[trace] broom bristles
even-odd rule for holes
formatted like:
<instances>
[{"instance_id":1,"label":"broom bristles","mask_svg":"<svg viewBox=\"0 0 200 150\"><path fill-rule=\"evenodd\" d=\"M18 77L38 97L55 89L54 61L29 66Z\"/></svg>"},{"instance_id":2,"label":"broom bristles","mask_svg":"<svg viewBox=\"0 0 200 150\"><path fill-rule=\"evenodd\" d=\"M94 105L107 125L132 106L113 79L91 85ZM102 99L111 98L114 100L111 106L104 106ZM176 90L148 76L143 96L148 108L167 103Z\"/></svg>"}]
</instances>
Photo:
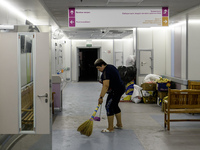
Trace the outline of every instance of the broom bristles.
<instances>
[{"instance_id":1,"label":"broom bristles","mask_svg":"<svg viewBox=\"0 0 200 150\"><path fill-rule=\"evenodd\" d=\"M85 136L90 136L92 134L93 128L93 119L96 114L96 113L99 108L101 104L99 104L96 108L91 117L91 118L80 125L77 130L78 131L82 134L87 135Z\"/></svg>"},{"instance_id":2,"label":"broom bristles","mask_svg":"<svg viewBox=\"0 0 200 150\"><path fill-rule=\"evenodd\" d=\"M89 120L86 121L79 126L77 130L77 131L81 131L84 130L84 129L87 125Z\"/></svg>"},{"instance_id":3,"label":"broom bristles","mask_svg":"<svg viewBox=\"0 0 200 150\"><path fill-rule=\"evenodd\" d=\"M92 134L93 128L93 121L94 120L90 119L86 121L82 124L81 124L77 130L78 131L82 134L88 136L90 136Z\"/></svg>"}]
</instances>

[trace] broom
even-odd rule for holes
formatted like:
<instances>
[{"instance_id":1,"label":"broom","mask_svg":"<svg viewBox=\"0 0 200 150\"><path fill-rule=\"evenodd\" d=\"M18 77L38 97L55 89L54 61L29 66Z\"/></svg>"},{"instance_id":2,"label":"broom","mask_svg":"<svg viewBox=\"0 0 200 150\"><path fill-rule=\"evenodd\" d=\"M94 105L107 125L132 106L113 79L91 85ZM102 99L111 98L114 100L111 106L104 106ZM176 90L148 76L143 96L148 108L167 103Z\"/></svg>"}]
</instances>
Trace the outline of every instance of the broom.
<instances>
[{"instance_id":1,"label":"broom","mask_svg":"<svg viewBox=\"0 0 200 150\"><path fill-rule=\"evenodd\" d=\"M92 133L93 129L93 124L94 116L96 115L97 111L99 108L101 104L99 104L94 111L90 119L81 124L78 128L77 131L81 132L80 133L89 137Z\"/></svg>"}]
</instances>

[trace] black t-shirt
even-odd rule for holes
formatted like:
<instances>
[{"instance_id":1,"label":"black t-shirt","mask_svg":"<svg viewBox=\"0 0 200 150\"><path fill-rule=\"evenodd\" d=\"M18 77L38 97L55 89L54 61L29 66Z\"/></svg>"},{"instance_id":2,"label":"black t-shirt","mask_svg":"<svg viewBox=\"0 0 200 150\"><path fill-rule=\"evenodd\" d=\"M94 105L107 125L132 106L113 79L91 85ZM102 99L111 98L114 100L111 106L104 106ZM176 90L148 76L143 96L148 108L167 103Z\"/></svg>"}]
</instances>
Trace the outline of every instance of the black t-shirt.
<instances>
[{"instance_id":1,"label":"black t-shirt","mask_svg":"<svg viewBox=\"0 0 200 150\"><path fill-rule=\"evenodd\" d=\"M112 65L107 65L103 71L102 76L101 74L101 79L103 83L103 80L110 80L110 84L109 89L112 89L114 91L120 91L125 89L125 87L123 81L122 81L118 71L116 67Z\"/></svg>"}]
</instances>

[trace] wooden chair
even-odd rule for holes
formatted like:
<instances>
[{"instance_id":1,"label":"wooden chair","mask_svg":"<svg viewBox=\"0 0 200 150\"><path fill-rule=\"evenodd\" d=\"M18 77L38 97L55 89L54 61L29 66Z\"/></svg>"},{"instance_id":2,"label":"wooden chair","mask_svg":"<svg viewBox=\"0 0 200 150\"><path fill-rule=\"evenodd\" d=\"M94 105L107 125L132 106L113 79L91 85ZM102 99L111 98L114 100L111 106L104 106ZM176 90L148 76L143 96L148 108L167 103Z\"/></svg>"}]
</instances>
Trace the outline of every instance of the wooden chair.
<instances>
[{"instance_id":1,"label":"wooden chair","mask_svg":"<svg viewBox=\"0 0 200 150\"><path fill-rule=\"evenodd\" d=\"M31 86L27 86L23 91L22 89L21 96L21 107L22 119L21 117L22 121L22 124L33 124L34 115L33 112L33 85L29 85Z\"/></svg>"}]
</instances>

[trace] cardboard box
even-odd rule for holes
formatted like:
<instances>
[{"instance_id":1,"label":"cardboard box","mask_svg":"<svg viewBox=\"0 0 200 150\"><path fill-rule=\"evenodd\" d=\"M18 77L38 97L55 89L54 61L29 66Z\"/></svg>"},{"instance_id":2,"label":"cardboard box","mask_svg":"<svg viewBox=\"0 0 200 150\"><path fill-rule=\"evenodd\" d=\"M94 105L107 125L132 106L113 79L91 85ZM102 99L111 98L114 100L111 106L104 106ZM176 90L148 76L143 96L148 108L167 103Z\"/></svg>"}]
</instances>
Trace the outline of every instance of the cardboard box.
<instances>
[{"instance_id":1,"label":"cardboard box","mask_svg":"<svg viewBox=\"0 0 200 150\"><path fill-rule=\"evenodd\" d=\"M142 92L142 96L146 97L149 96L156 96L156 91L151 91L141 90Z\"/></svg>"},{"instance_id":2,"label":"cardboard box","mask_svg":"<svg viewBox=\"0 0 200 150\"><path fill-rule=\"evenodd\" d=\"M144 83L140 86L144 89L142 90L151 91L156 91L156 84L154 83Z\"/></svg>"},{"instance_id":3,"label":"cardboard box","mask_svg":"<svg viewBox=\"0 0 200 150\"><path fill-rule=\"evenodd\" d=\"M146 103L156 103L157 98L154 96L149 96L147 97L143 97L143 102Z\"/></svg>"}]
</instances>

